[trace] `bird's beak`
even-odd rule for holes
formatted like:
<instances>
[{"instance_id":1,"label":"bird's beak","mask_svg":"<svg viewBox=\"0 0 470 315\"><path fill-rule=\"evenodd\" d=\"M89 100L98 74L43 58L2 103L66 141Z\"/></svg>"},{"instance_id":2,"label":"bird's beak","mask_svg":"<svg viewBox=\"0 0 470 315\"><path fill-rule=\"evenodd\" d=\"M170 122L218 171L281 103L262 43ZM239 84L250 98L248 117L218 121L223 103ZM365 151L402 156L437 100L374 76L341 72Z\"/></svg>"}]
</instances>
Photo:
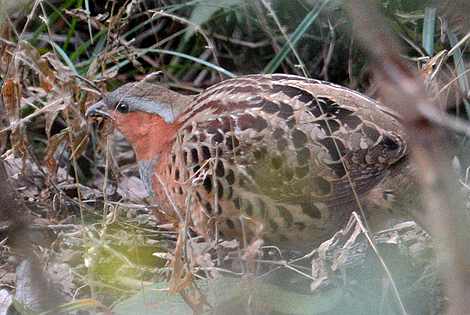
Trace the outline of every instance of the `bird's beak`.
<instances>
[{"instance_id":1,"label":"bird's beak","mask_svg":"<svg viewBox=\"0 0 470 315\"><path fill-rule=\"evenodd\" d=\"M102 101L100 101L94 104L86 110L85 116L86 118L95 117L99 117L112 119L111 115L105 110L106 106L106 104Z\"/></svg>"}]
</instances>

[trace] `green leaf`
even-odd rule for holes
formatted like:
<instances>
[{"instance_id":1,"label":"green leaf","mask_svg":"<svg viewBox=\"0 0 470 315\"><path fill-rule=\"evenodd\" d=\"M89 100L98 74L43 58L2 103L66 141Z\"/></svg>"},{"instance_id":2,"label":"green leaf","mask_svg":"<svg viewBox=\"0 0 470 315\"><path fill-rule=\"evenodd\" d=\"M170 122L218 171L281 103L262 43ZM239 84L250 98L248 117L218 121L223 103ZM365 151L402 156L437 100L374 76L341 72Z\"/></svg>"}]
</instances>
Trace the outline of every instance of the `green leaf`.
<instances>
[{"instance_id":1,"label":"green leaf","mask_svg":"<svg viewBox=\"0 0 470 315\"><path fill-rule=\"evenodd\" d=\"M193 313L191 309L179 294L169 294L165 289L168 285L165 283L158 283L152 286L142 289L140 292L128 299L116 305L113 309L113 314L118 315L126 315L133 314L138 315L143 314L164 315L169 314L188 315L192 315Z\"/></svg>"},{"instance_id":2,"label":"green leaf","mask_svg":"<svg viewBox=\"0 0 470 315\"><path fill-rule=\"evenodd\" d=\"M316 19L321 11L330 0L325 0L319 5L318 5L308 13L285 44L283 46L276 56L270 61L263 71L265 73L273 73L287 56L291 49L291 47L294 47L300 39L305 33L311 25Z\"/></svg>"},{"instance_id":3,"label":"green leaf","mask_svg":"<svg viewBox=\"0 0 470 315\"><path fill-rule=\"evenodd\" d=\"M274 284L258 279L241 279L222 276L210 281L207 286L209 289L207 294L209 303L217 309L221 310L232 309L234 312L228 312L228 314L235 314L235 311L241 307L248 305L261 312L255 314L288 314L295 315L312 314L310 315L321 314L330 311L336 307L341 302L345 292L340 288L332 289L320 294L302 294Z\"/></svg>"},{"instance_id":4,"label":"green leaf","mask_svg":"<svg viewBox=\"0 0 470 315\"><path fill-rule=\"evenodd\" d=\"M424 14L422 39L423 41L423 46L425 50L426 53L430 56L432 56L434 51L434 37L436 17L436 8L430 7L426 7L425 10Z\"/></svg>"},{"instance_id":5,"label":"green leaf","mask_svg":"<svg viewBox=\"0 0 470 315\"><path fill-rule=\"evenodd\" d=\"M242 0L207 0L198 2L191 14L190 21L192 25L189 25L188 29L184 35L183 42L185 42L192 37L198 27L208 22L213 15L218 11L225 8L229 8L240 4Z\"/></svg>"},{"instance_id":6,"label":"green leaf","mask_svg":"<svg viewBox=\"0 0 470 315\"><path fill-rule=\"evenodd\" d=\"M453 59L456 71L458 76L458 80L461 91L466 95L470 91L470 87L466 73L465 62L464 62L462 50L458 47L456 47L451 50L455 51L452 54ZM454 47L459 43L458 38L452 30L448 30L447 33L449 40L450 44Z\"/></svg>"},{"instance_id":7,"label":"green leaf","mask_svg":"<svg viewBox=\"0 0 470 315\"><path fill-rule=\"evenodd\" d=\"M61 47L54 42L52 41L50 41L50 43L53 47L56 52L61 56L63 60L72 71L78 76L79 74L73 62L72 61Z\"/></svg>"},{"instance_id":8,"label":"green leaf","mask_svg":"<svg viewBox=\"0 0 470 315\"><path fill-rule=\"evenodd\" d=\"M334 309L344 296L344 291L339 288L320 294L302 294L293 292L276 285L253 279L242 280L238 278L220 276L211 280L197 280L197 285L207 300L215 314L238 314L243 307L249 306L257 310L266 310L267 305L270 313L300 314L320 314ZM176 314L180 315L193 314L192 310L178 294L171 295L165 290L167 283L159 283L149 287L145 288L134 296L116 305L113 309L113 314L119 315L136 314ZM267 312L255 313L262 314Z\"/></svg>"},{"instance_id":9,"label":"green leaf","mask_svg":"<svg viewBox=\"0 0 470 315\"><path fill-rule=\"evenodd\" d=\"M218 72L230 78L235 77L235 75L229 71L221 67L202 59L193 56L178 52L169 50L148 48L149 49L140 49L138 55L139 57L145 55L150 52L165 54L171 55L190 60L205 66ZM115 71L129 63L129 60L124 60L111 68L107 71L111 72ZM100 76L97 77L100 78Z\"/></svg>"},{"instance_id":10,"label":"green leaf","mask_svg":"<svg viewBox=\"0 0 470 315\"><path fill-rule=\"evenodd\" d=\"M468 80L465 64L462 51L459 46L461 43L458 39L456 35L452 30L448 29L447 34L449 41L453 48L451 50L453 51L452 55L455 67L457 73L458 81L460 89L464 95L468 95L470 92L470 86ZM468 117L470 117L470 103L464 97L463 101L466 112Z\"/></svg>"}]
</instances>

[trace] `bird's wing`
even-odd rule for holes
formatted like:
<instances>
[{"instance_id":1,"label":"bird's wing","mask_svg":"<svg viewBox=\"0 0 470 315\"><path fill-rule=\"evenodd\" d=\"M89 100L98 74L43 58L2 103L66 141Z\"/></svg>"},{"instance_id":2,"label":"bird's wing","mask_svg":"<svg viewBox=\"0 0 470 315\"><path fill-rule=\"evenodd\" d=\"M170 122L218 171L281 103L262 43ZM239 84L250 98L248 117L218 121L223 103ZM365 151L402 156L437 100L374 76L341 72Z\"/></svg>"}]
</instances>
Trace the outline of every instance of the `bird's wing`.
<instances>
[{"instance_id":1,"label":"bird's wing","mask_svg":"<svg viewBox=\"0 0 470 315\"><path fill-rule=\"evenodd\" d=\"M356 92L325 82L286 75L261 76L255 75L226 81L211 88L196 98L190 111L182 116L180 137L185 137L183 151L187 151L188 164L212 166L211 176L221 181L222 187L230 186L264 195L279 203L321 202L333 207L354 201L353 189L359 195L368 191L384 177L391 166L407 154L406 140L402 132L401 126L393 113L372 100Z\"/></svg>"}]
</instances>

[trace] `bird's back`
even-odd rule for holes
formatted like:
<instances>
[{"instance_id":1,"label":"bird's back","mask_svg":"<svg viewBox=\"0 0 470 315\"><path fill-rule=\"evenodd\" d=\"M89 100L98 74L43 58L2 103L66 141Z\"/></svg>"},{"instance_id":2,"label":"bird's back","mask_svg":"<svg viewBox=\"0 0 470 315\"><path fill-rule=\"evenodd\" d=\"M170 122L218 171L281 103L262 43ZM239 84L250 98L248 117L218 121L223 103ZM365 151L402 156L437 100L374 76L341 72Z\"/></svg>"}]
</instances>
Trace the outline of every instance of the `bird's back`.
<instances>
[{"instance_id":1,"label":"bird's back","mask_svg":"<svg viewBox=\"0 0 470 315\"><path fill-rule=\"evenodd\" d=\"M168 186L155 185L156 190L165 189L183 213L190 213L194 229L205 235L219 233L226 237L249 238L258 235L269 241L300 247L305 242L312 244L324 241L340 228L358 206L359 199L382 180L393 166L407 154L406 138L394 113L360 93L326 82L288 75L251 75L220 82L198 95L178 120L181 126L171 150L160 162L157 168L159 175Z\"/></svg>"}]
</instances>

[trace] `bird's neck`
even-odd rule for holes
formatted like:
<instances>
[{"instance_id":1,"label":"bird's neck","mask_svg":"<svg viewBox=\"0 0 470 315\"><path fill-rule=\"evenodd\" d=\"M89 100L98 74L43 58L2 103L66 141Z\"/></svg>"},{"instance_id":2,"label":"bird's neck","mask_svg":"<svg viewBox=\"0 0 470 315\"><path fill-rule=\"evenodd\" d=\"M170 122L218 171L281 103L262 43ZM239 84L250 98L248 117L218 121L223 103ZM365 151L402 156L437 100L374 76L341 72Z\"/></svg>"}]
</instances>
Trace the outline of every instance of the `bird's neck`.
<instances>
[{"instance_id":1,"label":"bird's neck","mask_svg":"<svg viewBox=\"0 0 470 315\"><path fill-rule=\"evenodd\" d=\"M163 154L168 153L175 140L176 130L172 129L166 129L158 128L158 130L153 130L151 125L149 126L149 130L142 135L142 138L132 142L132 145L136 153L136 157L138 161L146 161L159 162Z\"/></svg>"},{"instance_id":2,"label":"bird's neck","mask_svg":"<svg viewBox=\"0 0 470 315\"><path fill-rule=\"evenodd\" d=\"M175 140L177 128L177 126L165 124L161 124L158 120L151 123L148 119L138 133L133 135L132 139L127 137L129 141L132 145L135 152L139 167L140 176L149 195L154 196L154 180L153 176L155 171L163 165L167 164L168 155Z\"/></svg>"},{"instance_id":3,"label":"bird's neck","mask_svg":"<svg viewBox=\"0 0 470 315\"><path fill-rule=\"evenodd\" d=\"M161 154L169 149L174 141L179 124L175 123L166 123L160 116L143 112L136 112L124 117L125 121L121 122L117 121L120 130L134 149L138 161L146 161L157 160Z\"/></svg>"}]
</instances>

